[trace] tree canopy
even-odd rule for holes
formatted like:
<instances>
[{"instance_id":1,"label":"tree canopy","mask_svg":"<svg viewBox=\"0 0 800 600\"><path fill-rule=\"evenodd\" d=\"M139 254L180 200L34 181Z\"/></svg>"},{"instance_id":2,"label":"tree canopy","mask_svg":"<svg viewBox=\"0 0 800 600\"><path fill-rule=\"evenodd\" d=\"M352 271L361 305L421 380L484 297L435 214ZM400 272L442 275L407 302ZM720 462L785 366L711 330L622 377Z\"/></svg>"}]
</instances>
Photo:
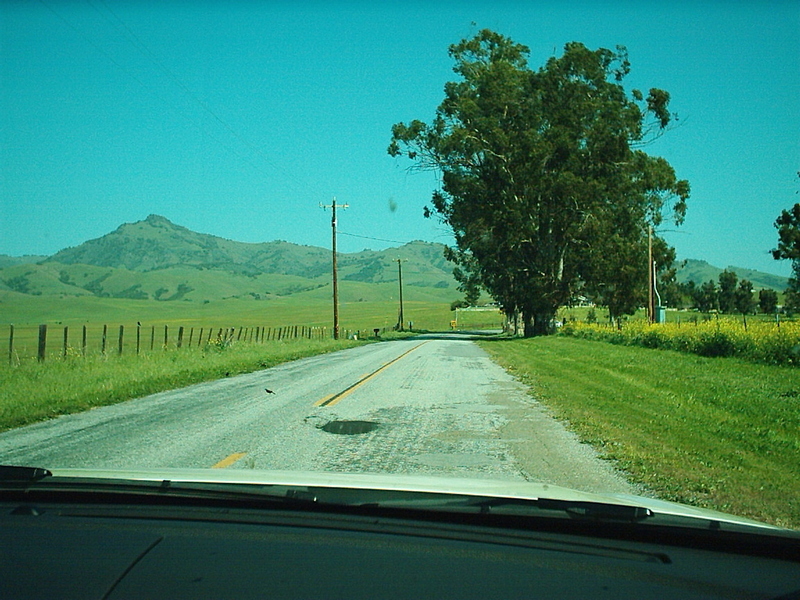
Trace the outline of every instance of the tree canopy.
<instances>
[{"instance_id":1,"label":"tree canopy","mask_svg":"<svg viewBox=\"0 0 800 600\"><path fill-rule=\"evenodd\" d=\"M646 95L635 89L628 95L621 83L631 68L624 48L590 50L578 42L566 44L562 57L552 57L537 71L527 67L528 48L488 29L449 47L459 81L445 83L444 97L430 125L418 120L393 125L389 154L411 158L415 167L439 171L442 186L432 194L432 209L453 231L457 247L452 254L459 261L461 281L478 282L493 295L507 313L522 312L526 335L546 333L557 309L577 293L590 291L608 305L613 317L631 312L646 299L648 226L658 226L668 211L678 225L684 218L689 187L663 158L649 156L640 148L667 128L675 117L669 111L669 93L654 88Z\"/></svg>"},{"instance_id":2,"label":"tree canopy","mask_svg":"<svg viewBox=\"0 0 800 600\"><path fill-rule=\"evenodd\" d=\"M800 203L796 203L790 210L783 210L774 224L778 232L779 239L777 248L772 250L773 257L777 260L787 259L792 261L792 274L789 279L789 284L785 294L784 309L791 313L800 311ZM796 173L800 178L800 170Z\"/></svg>"}]
</instances>

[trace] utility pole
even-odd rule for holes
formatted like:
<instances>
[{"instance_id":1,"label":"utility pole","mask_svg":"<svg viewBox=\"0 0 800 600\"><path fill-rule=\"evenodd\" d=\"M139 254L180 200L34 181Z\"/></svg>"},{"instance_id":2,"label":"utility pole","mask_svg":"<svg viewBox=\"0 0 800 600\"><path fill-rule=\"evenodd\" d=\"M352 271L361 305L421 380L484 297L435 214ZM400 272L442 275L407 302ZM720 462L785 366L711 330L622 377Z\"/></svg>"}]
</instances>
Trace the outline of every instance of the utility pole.
<instances>
[{"instance_id":1,"label":"utility pole","mask_svg":"<svg viewBox=\"0 0 800 600\"><path fill-rule=\"evenodd\" d=\"M403 300L402 271L401 262L402 264L403 259L399 258L395 259L398 264L399 290L399 302L400 306L399 311L399 330L404 332L404 323Z\"/></svg>"},{"instance_id":2,"label":"utility pole","mask_svg":"<svg viewBox=\"0 0 800 600\"><path fill-rule=\"evenodd\" d=\"M332 273L333 295L333 338L339 340L339 325L338 302L337 262L336 235L336 228L337 224L336 213L337 208L347 209L349 204L337 205L335 196L331 205L324 205L320 203L320 207L324 209L331 208L332 212L332 218L331 222L332 228Z\"/></svg>"},{"instance_id":3,"label":"utility pole","mask_svg":"<svg viewBox=\"0 0 800 600\"><path fill-rule=\"evenodd\" d=\"M652 225L648 229L648 319L650 323L654 323L655 319L654 308L654 298L653 294L654 284L653 261L652 246Z\"/></svg>"}]
</instances>

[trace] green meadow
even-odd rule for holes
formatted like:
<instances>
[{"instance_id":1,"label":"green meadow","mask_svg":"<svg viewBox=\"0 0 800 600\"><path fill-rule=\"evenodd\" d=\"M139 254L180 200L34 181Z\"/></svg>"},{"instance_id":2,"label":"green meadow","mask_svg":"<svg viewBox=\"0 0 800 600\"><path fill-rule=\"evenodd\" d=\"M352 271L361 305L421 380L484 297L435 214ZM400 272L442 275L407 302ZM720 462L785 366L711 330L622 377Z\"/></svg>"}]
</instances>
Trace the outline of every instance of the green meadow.
<instances>
[{"instance_id":1,"label":"green meadow","mask_svg":"<svg viewBox=\"0 0 800 600\"><path fill-rule=\"evenodd\" d=\"M755 364L734 358L709 358L665 350L625 346L558 335L545 338L488 341L480 343L494 359L531 388L532 394L581 437L624 471L632 481L637 482L658 497L754 518L788 527L800 528L800 380L796 368Z\"/></svg>"},{"instance_id":2,"label":"green meadow","mask_svg":"<svg viewBox=\"0 0 800 600\"><path fill-rule=\"evenodd\" d=\"M710 358L664 350L625 346L558 335L529 340L504 338L480 342L493 358L530 387L532 395L616 465L655 496L742 515L789 527L800 527L800 478L796 475L800 457L800 382L795 368L755 364L732 358ZM10 324L14 323L16 360L0 362L0 430L195 383L268 367L281 362L374 341L362 339L374 328L391 330L397 321L399 305L393 284L350 284L342 295L340 314L342 331L362 331L361 339L330 340L332 307L327 288L263 300L235 298L205 302L138 300L89 296L36 296L0 291L0 342L6 343ZM435 298L437 291L426 287L419 296L412 291L404 303L405 322L413 321L415 330L448 331L457 313L450 311L450 297ZM253 332L253 328L283 328L291 326L326 328L322 339L272 339L258 343L196 344L201 329L214 340L219 327ZM501 325L497 311L457 311L459 330ZM34 360L38 325L48 324L48 357L43 364ZM132 345L137 322L141 322L142 350L138 357ZM108 325L108 353L98 352L102 325ZM116 350L119 324L125 327L125 347L121 357ZM80 333L87 326L87 356L79 356ZM179 327L184 327L184 348L176 349L175 336ZM69 328L69 352L63 357L63 327ZM165 325L170 336L167 351L162 346ZM157 334L154 350L149 350L150 332ZM397 336L394 332L382 334L383 340Z\"/></svg>"},{"instance_id":3,"label":"green meadow","mask_svg":"<svg viewBox=\"0 0 800 600\"><path fill-rule=\"evenodd\" d=\"M107 351L118 351L119 326L123 327L123 353L136 352L136 336L138 328L140 351L149 350L152 340L154 348L163 348L166 325L168 346L176 346L179 328L184 327L183 345L188 345L190 334L194 345L200 342L201 328L205 340L211 331L215 337L220 329L241 328L275 330L292 326L322 329L327 336L331 336L333 317L332 303L329 286L323 289L264 300L233 298L205 302L138 300L89 296L34 296L0 290L0 347L4 356L8 356L10 325L14 326L12 361L33 357L37 354L39 325L47 324L47 354L54 357L63 354L64 328L67 328L67 347L77 351L82 347L83 326L87 331L87 352L100 352L103 327L107 328ZM341 332L391 331L398 322L399 301L397 284L348 282L342 289L339 311ZM452 292L417 287L404 296L404 329L412 323L415 330L447 331L456 314L450 310ZM476 327L500 327L503 321L499 311L459 311L458 329Z\"/></svg>"}]
</instances>

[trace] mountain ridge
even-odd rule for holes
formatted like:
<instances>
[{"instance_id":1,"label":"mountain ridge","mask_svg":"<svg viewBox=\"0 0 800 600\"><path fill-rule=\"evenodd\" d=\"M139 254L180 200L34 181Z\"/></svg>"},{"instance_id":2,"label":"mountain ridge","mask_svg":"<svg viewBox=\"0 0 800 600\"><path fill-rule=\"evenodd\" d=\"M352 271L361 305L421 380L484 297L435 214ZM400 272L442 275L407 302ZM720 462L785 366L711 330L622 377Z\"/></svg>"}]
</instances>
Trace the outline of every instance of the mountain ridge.
<instances>
[{"instance_id":1,"label":"mountain ridge","mask_svg":"<svg viewBox=\"0 0 800 600\"><path fill-rule=\"evenodd\" d=\"M698 286L710 280L718 283L719 274L726 270L735 272L739 280L746 279L752 282L756 289L763 288L775 289L777 291L783 291L788 285L788 279L780 276L751 269L729 265L723 269L715 266L703 260L693 259L687 259L675 262L678 264L677 278L680 283L687 283L692 280Z\"/></svg>"},{"instance_id":2,"label":"mountain ridge","mask_svg":"<svg viewBox=\"0 0 800 600\"><path fill-rule=\"evenodd\" d=\"M112 232L48 256L8 257L0 254L0 288L28 294L91 295L138 299L175 300L203 300L234 297L264 299L275 296L310 292L330 284L331 250L281 240L257 243L235 241L210 234L195 232L160 215L151 214L144 220L122 224ZM353 253L338 253L339 279L344 282L368 284L398 282L396 259L402 259L404 284L412 289L428 288L435 296L454 300L460 296L452 273L454 265L444 258L444 245L415 240L401 246L378 251L369 250ZM703 260L688 259L678 262L677 278L682 284L692 280L698 285L710 279L716 281L723 270ZM783 291L787 284L786 278L741 267L726 267L742 279L749 279L756 288L769 288Z\"/></svg>"},{"instance_id":3,"label":"mountain ridge","mask_svg":"<svg viewBox=\"0 0 800 600\"><path fill-rule=\"evenodd\" d=\"M0 271L0 289L30 294L92 295L137 299L176 300L204 300L235 297L250 297L257 299L308 292L330 285L331 250L279 240L260 243L237 242L209 234L195 232L158 215L149 215L145 220L121 225L108 234L60 251L40 261L7 260L8 266ZM449 289L449 302L458 296L452 272L454 266L444 258L443 245L414 241L397 248L379 251L367 250L348 254L338 253L338 269L340 281L367 283L398 282L396 259L403 259L403 284L412 288L430 288L436 298Z\"/></svg>"}]
</instances>

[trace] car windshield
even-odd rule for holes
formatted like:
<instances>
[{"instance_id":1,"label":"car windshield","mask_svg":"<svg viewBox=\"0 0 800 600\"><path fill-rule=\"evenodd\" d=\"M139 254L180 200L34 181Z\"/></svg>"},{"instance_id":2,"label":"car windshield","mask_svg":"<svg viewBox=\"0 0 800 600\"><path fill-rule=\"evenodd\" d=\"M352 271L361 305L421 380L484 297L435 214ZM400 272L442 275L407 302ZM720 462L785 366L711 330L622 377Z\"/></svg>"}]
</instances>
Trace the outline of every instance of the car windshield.
<instances>
[{"instance_id":1,"label":"car windshield","mask_svg":"<svg viewBox=\"0 0 800 600\"><path fill-rule=\"evenodd\" d=\"M669 502L800 530L800 6L796 1L715 3L412 2L408 3L84 0L5 0L0 6L0 464L96 477L167 472L183 479L316 484L327 474L355 487L400 485L502 496L634 503L636 519ZM598 513L582 504L569 507L570 515Z\"/></svg>"}]
</instances>

